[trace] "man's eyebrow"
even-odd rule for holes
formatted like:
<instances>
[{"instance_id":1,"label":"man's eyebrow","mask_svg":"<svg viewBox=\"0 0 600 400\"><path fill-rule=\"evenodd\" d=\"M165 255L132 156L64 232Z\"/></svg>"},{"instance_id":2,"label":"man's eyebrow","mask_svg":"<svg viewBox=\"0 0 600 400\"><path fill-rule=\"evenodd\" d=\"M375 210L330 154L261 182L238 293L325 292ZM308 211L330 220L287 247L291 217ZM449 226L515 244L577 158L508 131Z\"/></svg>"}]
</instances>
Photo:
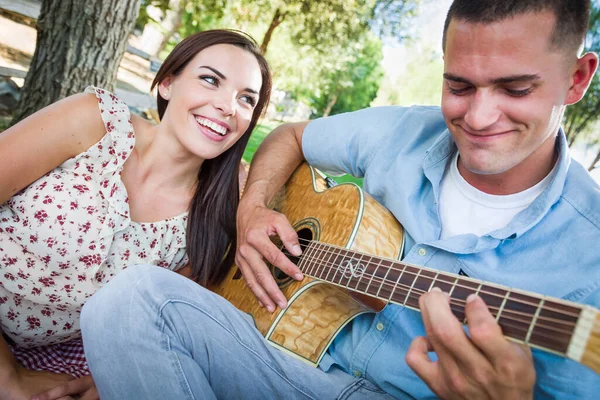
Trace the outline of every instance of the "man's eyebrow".
<instances>
[{"instance_id":1,"label":"man's eyebrow","mask_svg":"<svg viewBox=\"0 0 600 400\"><path fill-rule=\"evenodd\" d=\"M198 68L205 68L210 70L215 73L218 77L224 80L228 79L221 73L221 72L214 68L209 66L201 66ZM258 95L259 94L258 91L250 88L245 88L244 91L246 91L250 93Z\"/></svg>"},{"instance_id":2,"label":"man's eyebrow","mask_svg":"<svg viewBox=\"0 0 600 400\"><path fill-rule=\"evenodd\" d=\"M538 74L523 74L521 75L513 75L494 79L489 82L492 84L503 84L533 81L541 79ZM444 73L443 75L444 79L455 82L468 84L473 85L470 81L466 79L459 76L454 75L450 73Z\"/></svg>"}]
</instances>

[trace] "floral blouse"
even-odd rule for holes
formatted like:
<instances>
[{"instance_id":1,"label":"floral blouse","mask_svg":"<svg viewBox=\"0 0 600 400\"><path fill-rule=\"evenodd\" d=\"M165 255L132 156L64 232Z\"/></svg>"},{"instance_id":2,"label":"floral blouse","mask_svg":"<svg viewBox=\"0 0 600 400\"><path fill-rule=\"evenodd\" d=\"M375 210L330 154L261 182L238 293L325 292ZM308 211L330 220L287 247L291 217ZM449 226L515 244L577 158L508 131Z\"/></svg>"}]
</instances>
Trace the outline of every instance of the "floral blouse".
<instances>
[{"instance_id":1,"label":"floral blouse","mask_svg":"<svg viewBox=\"0 0 600 400\"><path fill-rule=\"evenodd\" d=\"M127 191L121 179L121 171L136 142L128 107L114 95L102 89L88 87L85 92L95 94L106 129L106 135L86 151L68 160L15 195L0 207L0 329L20 347L32 347L68 341L79 336L79 315L84 302L117 273L132 264L153 264L174 270L186 265L185 239L187 213L154 223L138 223L130 219Z\"/></svg>"}]
</instances>

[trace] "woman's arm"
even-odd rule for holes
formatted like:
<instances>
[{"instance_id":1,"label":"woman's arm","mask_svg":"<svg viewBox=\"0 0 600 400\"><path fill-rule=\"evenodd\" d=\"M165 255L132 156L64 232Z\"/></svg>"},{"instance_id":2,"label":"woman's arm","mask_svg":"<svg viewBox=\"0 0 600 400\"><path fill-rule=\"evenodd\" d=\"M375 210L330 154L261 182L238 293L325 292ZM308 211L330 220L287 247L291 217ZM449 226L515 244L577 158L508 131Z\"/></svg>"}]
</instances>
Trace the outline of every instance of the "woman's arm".
<instances>
[{"instance_id":1,"label":"woman's arm","mask_svg":"<svg viewBox=\"0 0 600 400\"><path fill-rule=\"evenodd\" d=\"M34 371L28 370L23 367L17 362L4 338L0 335L0 400L22 400L30 399L33 395L50 389L67 381L74 380L72 376L65 374L60 374L44 371Z\"/></svg>"},{"instance_id":2,"label":"woman's arm","mask_svg":"<svg viewBox=\"0 0 600 400\"><path fill-rule=\"evenodd\" d=\"M76 94L44 108L0 134L0 205L5 202L18 192L65 161L86 150L99 140L106 133L95 96L91 94Z\"/></svg>"}]
</instances>

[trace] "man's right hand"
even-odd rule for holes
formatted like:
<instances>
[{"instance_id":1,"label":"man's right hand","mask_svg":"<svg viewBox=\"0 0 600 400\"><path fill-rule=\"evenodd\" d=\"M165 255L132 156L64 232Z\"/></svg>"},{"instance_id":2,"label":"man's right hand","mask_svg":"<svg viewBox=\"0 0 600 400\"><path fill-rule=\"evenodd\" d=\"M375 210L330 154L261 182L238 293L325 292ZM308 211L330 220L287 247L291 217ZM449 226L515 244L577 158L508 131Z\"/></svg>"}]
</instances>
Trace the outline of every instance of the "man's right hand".
<instances>
[{"instance_id":1,"label":"man's right hand","mask_svg":"<svg viewBox=\"0 0 600 400\"><path fill-rule=\"evenodd\" d=\"M237 214L237 236L236 263L242 273L247 285L257 298L260 304L265 307L272 313L275 309L275 304L284 309L287 305L287 300L278 287L265 261L266 260L294 279L300 280L304 278L298 267L290 261L278 247L269 238L278 235L286 249L294 256L299 256L301 252L297 234L285 216L262 205L257 205L248 200L241 199Z\"/></svg>"}]
</instances>

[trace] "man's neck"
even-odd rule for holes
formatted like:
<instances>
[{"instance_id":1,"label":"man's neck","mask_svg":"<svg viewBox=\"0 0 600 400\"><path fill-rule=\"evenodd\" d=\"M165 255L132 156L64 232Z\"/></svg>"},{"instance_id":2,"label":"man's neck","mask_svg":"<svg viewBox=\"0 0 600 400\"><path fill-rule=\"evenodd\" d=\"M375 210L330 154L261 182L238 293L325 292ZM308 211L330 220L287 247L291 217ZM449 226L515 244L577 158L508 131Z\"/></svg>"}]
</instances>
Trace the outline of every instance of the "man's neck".
<instances>
[{"instance_id":1,"label":"man's neck","mask_svg":"<svg viewBox=\"0 0 600 400\"><path fill-rule=\"evenodd\" d=\"M558 156L556 149L556 144L557 136L553 136L540 146L538 150L521 163L508 170L498 174L477 174L465 168L461 163L459 156L458 169L462 177L472 186L485 193L496 195L508 195L522 192L534 186L545 178L553 169L556 163Z\"/></svg>"}]
</instances>

